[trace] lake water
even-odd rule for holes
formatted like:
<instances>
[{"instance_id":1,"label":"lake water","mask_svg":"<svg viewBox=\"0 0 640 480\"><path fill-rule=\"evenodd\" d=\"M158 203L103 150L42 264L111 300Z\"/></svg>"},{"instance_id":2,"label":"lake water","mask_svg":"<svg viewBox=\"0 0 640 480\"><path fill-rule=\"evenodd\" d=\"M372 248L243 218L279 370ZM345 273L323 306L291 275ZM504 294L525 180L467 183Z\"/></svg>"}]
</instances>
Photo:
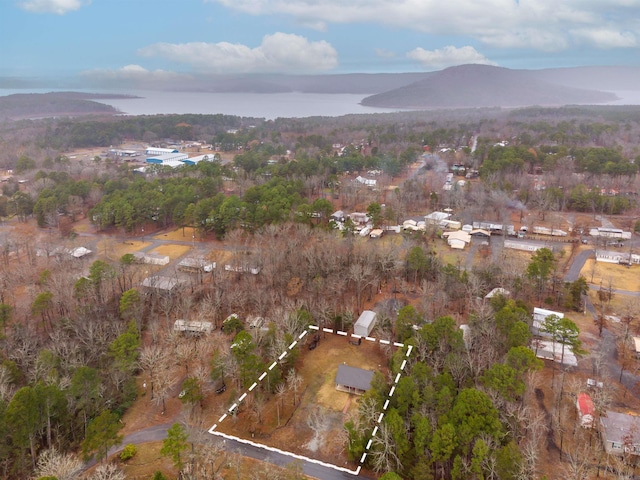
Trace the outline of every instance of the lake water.
<instances>
[{"instance_id":1,"label":"lake water","mask_svg":"<svg viewBox=\"0 0 640 480\"><path fill-rule=\"evenodd\" d=\"M334 117L352 114L385 113L401 110L360 106L360 101L368 95L358 94L276 93L272 94L244 93L171 92L163 91L126 91L112 92L91 90L90 92L134 95L141 98L119 99L100 99L95 101L110 105L125 115L188 114L225 114L238 116L270 119L283 118L297 118L317 116ZM640 105L640 91L616 91L619 99L609 103L613 105ZM24 90L8 89L0 89L0 96L18 93L45 93L53 90L41 89Z\"/></svg>"},{"instance_id":2,"label":"lake water","mask_svg":"<svg viewBox=\"0 0 640 480\"><path fill-rule=\"evenodd\" d=\"M118 91L118 92L75 90L97 93L108 93L132 95L139 98L117 99L95 99L94 101L110 105L126 115L187 114L225 114L238 116L271 119L280 118L298 118L316 116L336 117L351 114L384 113L399 111L399 109L373 108L360 105L361 100L369 95L357 94L275 93L271 94L243 93L172 92L162 91ZM21 93L45 93L53 90L39 89L26 90L0 89L0 96Z\"/></svg>"}]
</instances>

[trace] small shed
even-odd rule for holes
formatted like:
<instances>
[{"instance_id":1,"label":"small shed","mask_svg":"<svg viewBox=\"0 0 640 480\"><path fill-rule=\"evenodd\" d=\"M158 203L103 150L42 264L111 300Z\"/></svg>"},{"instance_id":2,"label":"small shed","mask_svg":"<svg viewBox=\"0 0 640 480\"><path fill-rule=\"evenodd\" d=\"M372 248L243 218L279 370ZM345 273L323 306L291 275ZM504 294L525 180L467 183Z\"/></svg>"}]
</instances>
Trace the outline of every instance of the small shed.
<instances>
[{"instance_id":1,"label":"small shed","mask_svg":"<svg viewBox=\"0 0 640 480\"><path fill-rule=\"evenodd\" d=\"M593 402L590 396L586 393L580 393L577 397L576 405L578 412L578 416L581 426L585 428L593 428L594 424L594 418L595 410Z\"/></svg>"},{"instance_id":2,"label":"small shed","mask_svg":"<svg viewBox=\"0 0 640 480\"><path fill-rule=\"evenodd\" d=\"M368 310L364 310L354 325L354 334L363 337L369 336L371 332L375 326L376 322L376 312Z\"/></svg>"},{"instance_id":3,"label":"small shed","mask_svg":"<svg viewBox=\"0 0 640 480\"><path fill-rule=\"evenodd\" d=\"M338 366L335 382L337 390L349 393L353 393L358 395L362 395L371 387L371 383L373 378L374 372L367 370L343 364Z\"/></svg>"}]
</instances>

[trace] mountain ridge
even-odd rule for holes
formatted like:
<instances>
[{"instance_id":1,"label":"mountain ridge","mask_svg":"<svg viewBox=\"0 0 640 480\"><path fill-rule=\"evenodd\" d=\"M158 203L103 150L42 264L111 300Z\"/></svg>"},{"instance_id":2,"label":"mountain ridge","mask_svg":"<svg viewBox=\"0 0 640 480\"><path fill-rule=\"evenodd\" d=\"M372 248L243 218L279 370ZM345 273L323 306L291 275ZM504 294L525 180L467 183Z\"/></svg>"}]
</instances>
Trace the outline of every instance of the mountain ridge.
<instances>
[{"instance_id":1,"label":"mountain ridge","mask_svg":"<svg viewBox=\"0 0 640 480\"><path fill-rule=\"evenodd\" d=\"M606 88L594 89L594 83L584 82L581 84L589 88L580 88L570 85L578 83L578 79L585 76L582 71L552 69L548 70L514 70L495 66L471 64L447 68L408 85L364 98L361 103L365 106L409 109L442 108L521 107L534 105L547 106L558 106L570 104L594 104L605 103L616 100L617 96L603 83L599 84ZM638 73L637 69L629 72L634 76Z\"/></svg>"}]
</instances>

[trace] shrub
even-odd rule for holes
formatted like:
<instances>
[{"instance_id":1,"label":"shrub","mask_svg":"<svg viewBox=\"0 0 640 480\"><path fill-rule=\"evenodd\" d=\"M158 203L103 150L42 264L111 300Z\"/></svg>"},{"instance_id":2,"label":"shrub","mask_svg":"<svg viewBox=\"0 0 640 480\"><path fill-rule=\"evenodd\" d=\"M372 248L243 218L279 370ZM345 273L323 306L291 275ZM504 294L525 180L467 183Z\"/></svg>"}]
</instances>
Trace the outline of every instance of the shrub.
<instances>
[{"instance_id":1,"label":"shrub","mask_svg":"<svg viewBox=\"0 0 640 480\"><path fill-rule=\"evenodd\" d=\"M124 448L120 455L120 459L123 461L126 461L130 459L136 455L137 451L137 447L133 444L127 444Z\"/></svg>"}]
</instances>

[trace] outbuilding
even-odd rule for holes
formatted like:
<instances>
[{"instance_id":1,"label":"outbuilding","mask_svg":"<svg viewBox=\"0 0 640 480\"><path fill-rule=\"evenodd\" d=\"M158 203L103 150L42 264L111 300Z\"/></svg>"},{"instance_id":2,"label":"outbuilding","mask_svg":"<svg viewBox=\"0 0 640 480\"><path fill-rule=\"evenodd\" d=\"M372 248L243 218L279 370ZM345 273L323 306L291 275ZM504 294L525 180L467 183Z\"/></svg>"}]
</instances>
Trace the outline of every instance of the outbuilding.
<instances>
[{"instance_id":1,"label":"outbuilding","mask_svg":"<svg viewBox=\"0 0 640 480\"><path fill-rule=\"evenodd\" d=\"M363 337L368 337L375 326L376 322L376 312L368 310L364 310L354 325L354 334Z\"/></svg>"},{"instance_id":2,"label":"outbuilding","mask_svg":"<svg viewBox=\"0 0 640 480\"><path fill-rule=\"evenodd\" d=\"M579 421L581 426L585 428L593 428L594 424L594 418L595 410L593 402L590 396L586 393L580 393L577 397L576 405L578 412Z\"/></svg>"}]
</instances>

